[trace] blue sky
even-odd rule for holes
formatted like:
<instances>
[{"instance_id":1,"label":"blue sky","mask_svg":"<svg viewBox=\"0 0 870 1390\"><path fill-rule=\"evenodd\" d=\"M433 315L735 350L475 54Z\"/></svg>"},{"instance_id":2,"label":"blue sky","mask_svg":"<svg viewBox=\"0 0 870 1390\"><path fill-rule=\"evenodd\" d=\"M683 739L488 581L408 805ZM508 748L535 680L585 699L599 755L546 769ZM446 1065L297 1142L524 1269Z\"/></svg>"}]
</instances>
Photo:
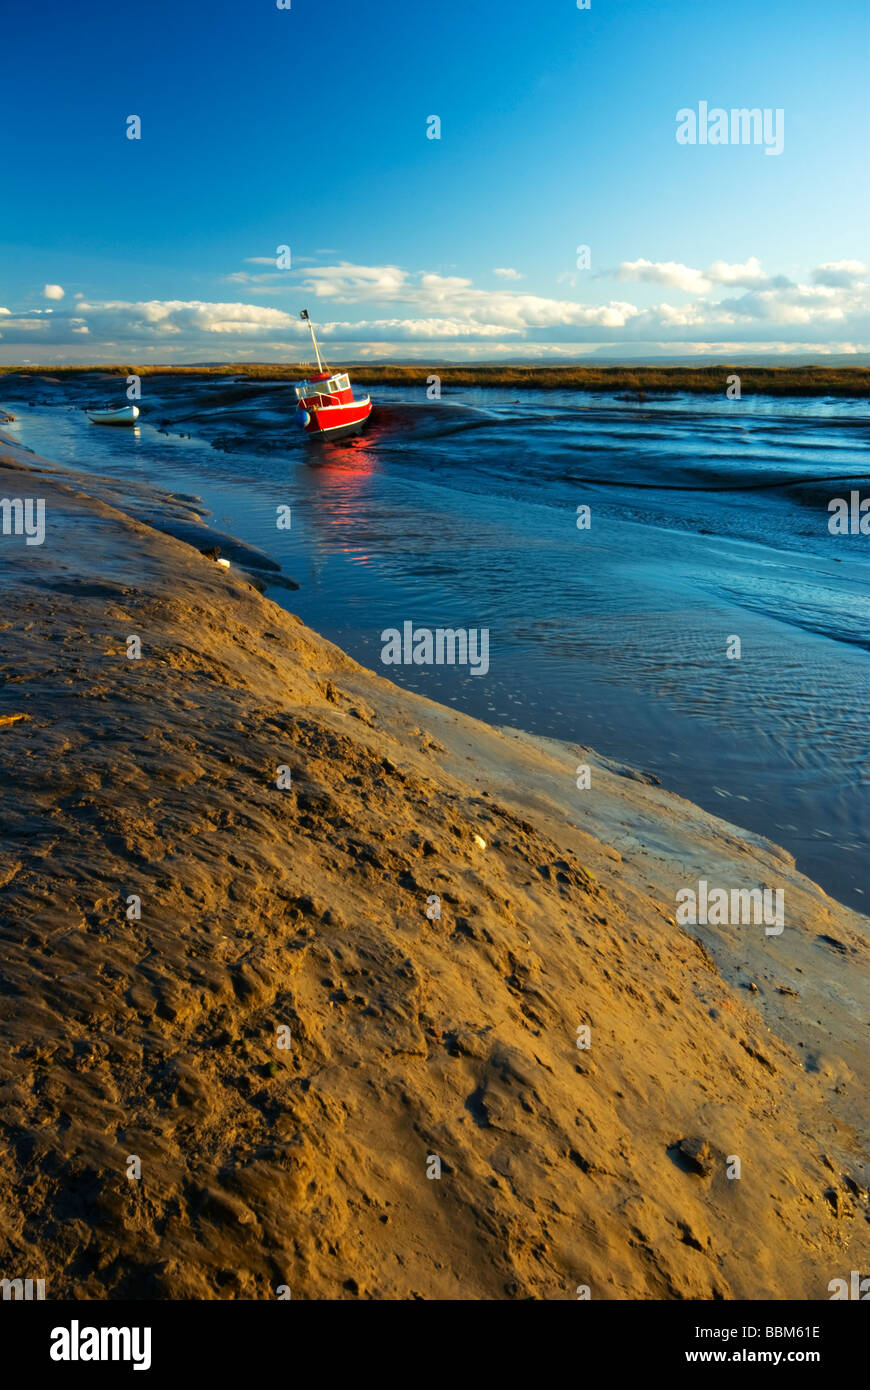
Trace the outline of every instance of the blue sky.
<instances>
[{"instance_id":1,"label":"blue sky","mask_svg":"<svg viewBox=\"0 0 870 1390\"><path fill-rule=\"evenodd\" d=\"M334 358L541 359L770 352L870 352L870 274L867 270L870 8L860 0L710 4L692 0L593 0L585 11L572 0L449 0L411 5L405 0L296 0L284 11L272 0L159 0L132 8L91 0L85 8L52 1L6 15L0 105L0 362L292 360L304 342L297 310L308 306ZM782 151L768 155L763 144L677 142L677 112L713 108L781 111ZM142 139L126 138L129 115L141 117ZM427 117L441 120L441 139L427 139ZM282 245L291 247L291 269L274 264ZM577 267L579 246L589 246L589 268Z\"/></svg>"}]
</instances>

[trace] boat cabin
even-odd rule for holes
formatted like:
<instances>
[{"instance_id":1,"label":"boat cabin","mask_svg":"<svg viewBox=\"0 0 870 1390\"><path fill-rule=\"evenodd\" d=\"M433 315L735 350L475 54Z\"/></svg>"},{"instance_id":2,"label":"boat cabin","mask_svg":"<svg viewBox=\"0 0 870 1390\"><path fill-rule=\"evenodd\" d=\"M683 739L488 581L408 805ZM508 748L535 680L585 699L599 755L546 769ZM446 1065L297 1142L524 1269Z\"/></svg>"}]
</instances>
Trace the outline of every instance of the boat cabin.
<instances>
[{"instance_id":1,"label":"boat cabin","mask_svg":"<svg viewBox=\"0 0 870 1390\"><path fill-rule=\"evenodd\" d=\"M344 403L353 401L352 389L347 374L323 372L315 375L295 388L298 402L300 402L320 396L330 397L333 403Z\"/></svg>"}]
</instances>

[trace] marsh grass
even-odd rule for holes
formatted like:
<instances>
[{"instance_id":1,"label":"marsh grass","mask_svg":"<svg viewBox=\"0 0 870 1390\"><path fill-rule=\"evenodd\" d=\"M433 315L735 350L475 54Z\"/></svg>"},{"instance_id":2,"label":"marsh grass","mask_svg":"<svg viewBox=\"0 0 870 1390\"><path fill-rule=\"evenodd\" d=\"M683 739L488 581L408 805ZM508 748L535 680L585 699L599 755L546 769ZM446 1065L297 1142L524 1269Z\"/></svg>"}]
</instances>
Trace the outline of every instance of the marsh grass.
<instances>
[{"instance_id":1,"label":"marsh grass","mask_svg":"<svg viewBox=\"0 0 870 1390\"><path fill-rule=\"evenodd\" d=\"M649 395L684 392L696 394L725 394L728 376L739 375L742 395L863 397L870 395L870 367L828 367L823 365L770 367L742 367L738 364L691 367L613 366L609 367L517 365L432 366L423 364L341 364L342 370L349 370L358 385L394 385L425 389L428 378L436 374L442 387L493 387L516 390L532 389ZM110 364L89 366L0 366L0 376L12 374L43 378L95 375L155 377L228 377L267 381L296 381L310 372L310 364L239 363L204 366Z\"/></svg>"}]
</instances>

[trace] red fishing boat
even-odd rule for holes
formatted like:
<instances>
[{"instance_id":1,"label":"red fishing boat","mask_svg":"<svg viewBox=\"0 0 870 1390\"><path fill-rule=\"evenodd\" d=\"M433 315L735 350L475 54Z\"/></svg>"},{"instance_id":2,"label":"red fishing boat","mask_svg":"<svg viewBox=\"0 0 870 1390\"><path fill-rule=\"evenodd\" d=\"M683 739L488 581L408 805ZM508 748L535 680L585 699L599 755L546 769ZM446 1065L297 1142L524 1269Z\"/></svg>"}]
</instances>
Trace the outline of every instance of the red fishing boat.
<instances>
[{"instance_id":1,"label":"red fishing boat","mask_svg":"<svg viewBox=\"0 0 870 1390\"><path fill-rule=\"evenodd\" d=\"M372 408L370 396L356 401L346 373L331 373L322 358L308 311L303 310L300 317L308 323L316 356L318 372L295 387L297 399L296 421L307 433L333 436L359 428L370 415Z\"/></svg>"}]
</instances>

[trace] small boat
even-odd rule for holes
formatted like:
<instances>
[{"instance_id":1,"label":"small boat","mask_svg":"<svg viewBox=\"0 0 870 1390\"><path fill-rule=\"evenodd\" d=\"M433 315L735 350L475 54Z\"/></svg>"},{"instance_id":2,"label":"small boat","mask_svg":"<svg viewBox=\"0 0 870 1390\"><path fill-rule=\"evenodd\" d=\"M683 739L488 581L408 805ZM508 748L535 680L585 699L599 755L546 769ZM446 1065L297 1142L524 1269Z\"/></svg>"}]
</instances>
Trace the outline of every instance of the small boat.
<instances>
[{"instance_id":1,"label":"small boat","mask_svg":"<svg viewBox=\"0 0 870 1390\"><path fill-rule=\"evenodd\" d=\"M115 408L106 408L86 411L91 422L98 424L113 425L134 425L139 416L139 408L134 405Z\"/></svg>"},{"instance_id":2,"label":"small boat","mask_svg":"<svg viewBox=\"0 0 870 1390\"><path fill-rule=\"evenodd\" d=\"M372 406L369 396L355 401L348 376L344 373L331 373L322 358L308 311L302 310L300 317L308 323L316 355L318 372L295 387L297 400L296 421L306 433L332 436L359 428L371 414Z\"/></svg>"}]
</instances>

